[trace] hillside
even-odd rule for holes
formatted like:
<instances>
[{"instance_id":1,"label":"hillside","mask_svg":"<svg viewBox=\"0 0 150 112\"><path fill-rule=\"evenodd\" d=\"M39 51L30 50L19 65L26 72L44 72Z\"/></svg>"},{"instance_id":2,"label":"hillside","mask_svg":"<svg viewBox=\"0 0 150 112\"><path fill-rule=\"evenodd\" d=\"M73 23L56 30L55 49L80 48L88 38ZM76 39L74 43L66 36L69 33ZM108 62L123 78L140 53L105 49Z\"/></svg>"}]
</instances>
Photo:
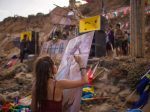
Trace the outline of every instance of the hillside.
<instances>
[{"instance_id":1,"label":"hillside","mask_svg":"<svg viewBox=\"0 0 150 112\"><path fill-rule=\"evenodd\" d=\"M29 15L27 18L23 17L9 17L0 22L0 83L0 102L3 97L4 101L13 102L15 98L21 98L26 96L31 95L31 88L33 80L33 63L36 58L36 56L29 59L25 59L24 63L20 63L20 59L18 58L20 55L20 49L15 47L14 46L13 41L16 37L20 37L20 33L26 31L31 31L31 30L39 32L40 42L41 46L44 41L47 41L50 36L51 32L57 28L59 29L65 29L65 25L71 24L73 26L78 25L78 21L73 15L69 22L67 14L70 10L70 7L65 8L57 7L49 13L45 15L41 13L37 13L36 15ZM88 65L92 66L99 62L99 66L95 73L97 76L92 83L92 85L94 88L94 95L93 95L95 99L87 100L81 102L81 112L124 112L130 105L121 106L124 105L127 98L135 87L140 78L145 72L149 70L150 62L150 43L149 45L150 39L150 15L146 15L146 33L145 42L146 58L137 58L129 56L113 57L115 56L109 57L104 57L98 58L92 57L94 58L88 60ZM80 10L84 17L88 17L96 15L100 15L102 11L100 0L93 0L93 2L87 4L81 5L78 9ZM119 10L121 8L130 6L129 0L104 0L104 5L106 13ZM112 18L107 21L115 27L116 23L120 23L124 26L128 25L127 29L129 30L130 26L129 24L130 17L130 13L123 16L116 16ZM17 59L12 59L13 55L17 56ZM72 31L73 33L76 32L71 30L69 33Z\"/></svg>"},{"instance_id":2,"label":"hillside","mask_svg":"<svg viewBox=\"0 0 150 112\"><path fill-rule=\"evenodd\" d=\"M34 16L35 15L29 15L28 18L20 17L9 17L5 19L0 24L0 32L3 33L10 33L8 34L19 33L23 31L34 30L35 30L39 29L41 32L45 32L45 33L49 32L51 28L53 25L52 23L51 25L51 20L53 15L51 14L54 12L59 13L63 15L67 14L66 13L66 11L62 10L63 9L56 7L58 8L56 8L50 13L46 15L42 14L43 13L38 13L38 14ZM62 16L57 16L58 21L60 21L61 17Z\"/></svg>"},{"instance_id":3,"label":"hillside","mask_svg":"<svg viewBox=\"0 0 150 112\"><path fill-rule=\"evenodd\" d=\"M9 17L5 19L3 20L5 21L0 22L0 32L3 33L8 33L10 34L15 33L19 33L23 31L30 30L35 30L39 29L40 31L45 33L49 32L53 25L54 24L59 22L61 18L65 15L66 16L69 10L68 8L64 8L56 7L55 9L48 14L45 15L41 13L37 13L36 15L29 15L28 18L22 17ZM81 6L81 12L84 12L84 9L85 11L87 7L90 11L88 11L88 14L85 14L86 16L95 15L99 14L101 9L100 6L102 5L97 1L99 0L96 0L92 3L91 3ZM110 0L105 0L105 6L107 11L118 8L124 6L129 5L129 3L127 2L122 2L122 0L111 0L111 2L107 2ZM58 19L54 21L51 19L56 19L56 18ZM97 6L96 8L94 7Z\"/></svg>"}]
</instances>

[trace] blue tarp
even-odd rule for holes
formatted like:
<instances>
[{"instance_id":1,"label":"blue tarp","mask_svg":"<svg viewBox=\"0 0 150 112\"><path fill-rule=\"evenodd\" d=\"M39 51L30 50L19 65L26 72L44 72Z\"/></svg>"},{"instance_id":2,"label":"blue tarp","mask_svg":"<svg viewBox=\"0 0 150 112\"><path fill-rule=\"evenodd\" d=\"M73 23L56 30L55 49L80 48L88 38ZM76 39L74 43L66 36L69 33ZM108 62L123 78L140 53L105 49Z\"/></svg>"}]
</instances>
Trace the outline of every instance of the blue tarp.
<instances>
[{"instance_id":1,"label":"blue tarp","mask_svg":"<svg viewBox=\"0 0 150 112\"><path fill-rule=\"evenodd\" d=\"M148 71L141 79L139 83L136 88L137 92L140 96L140 99L136 102L134 103L132 109L142 108L143 107L147 104L149 96L150 84L150 71Z\"/></svg>"}]
</instances>

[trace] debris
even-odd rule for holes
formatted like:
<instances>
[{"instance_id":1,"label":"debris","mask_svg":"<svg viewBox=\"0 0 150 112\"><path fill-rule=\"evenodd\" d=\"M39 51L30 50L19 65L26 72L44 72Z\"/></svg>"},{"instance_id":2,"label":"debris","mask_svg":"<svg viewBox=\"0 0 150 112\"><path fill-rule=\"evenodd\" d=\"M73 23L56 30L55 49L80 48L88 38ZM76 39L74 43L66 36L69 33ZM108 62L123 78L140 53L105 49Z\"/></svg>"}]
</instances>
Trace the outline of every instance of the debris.
<instances>
[{"instance_id":1,"label":"debris","mask_svg":"<svg viewBox=\"0 0 150 112\"><path fill-rule=\"evenodd\" d=\"M131 91L128 89L124 90L119 93L119 96L125 98L129 95L130 95Z\"/></svg>"},{"instance_id":2,"label":"debris","mask_svg":"<svg viewBox=\"0 0 150 112\"><path fill-rule=\"evenodd\" d=\"M24 106L28 106L31 105L31 95L28 96L19 100L19 104Z\"/></svg>"}]
</instances>

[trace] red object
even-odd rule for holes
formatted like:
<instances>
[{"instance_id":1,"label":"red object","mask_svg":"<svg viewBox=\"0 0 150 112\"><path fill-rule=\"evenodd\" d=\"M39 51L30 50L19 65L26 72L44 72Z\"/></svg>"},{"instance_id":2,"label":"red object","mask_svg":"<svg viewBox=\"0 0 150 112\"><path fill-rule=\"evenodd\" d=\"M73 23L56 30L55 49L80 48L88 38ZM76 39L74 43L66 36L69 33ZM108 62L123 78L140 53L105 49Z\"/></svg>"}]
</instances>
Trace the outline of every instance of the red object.
<instances>
[{"instance_id":1,"label":"red object","mask_svg":"<svg viewBox=\"0 0 150 112\"><path fill-rule=\"evenodd\" d=\"M9 112L9 110L11 106L11 104L6 104L2 106L2 112Z\"/></svg>"},{"instance_id":2,"label":"red object","mask_svg":"<svg viewBox=\"0 0 150 112\"><path fill-rule=\"evenodd\" d=\"M150 0L145 0L145 6L146 6L150 5Z\"/></svg>"},{"instance_id":3,"label":"red object","mask_svg":"<svg viewBox=\"0 0 150 112\"><path fill-rule=\"evenodd\" d=\"M124 15L128 15L127 14L128 9L126 9L128 8L124 9L123 13L124 11Z\"/></svg>"},{"instance_id":4,"label":"red object","mask_svg":"<svg viewBox=\"0 0 150 112\"><path fill-rule=\"evenodd\" d=\"M87 73L89 82L92 82L93 78L93 72L91 68L90 67Z\"/></svg>"},{"instance_id":5,"label":"red object","mask_svg":"<svg viewBox=\"0 0 150 112\"><path fill-rule=\"evenodd\" d=\"M148 4L148 0L145 0L145 6L149 5Z\"/></svg>"},{"instance_id":6,"label":"red object","mask_svg":"<svg viewBox=\"0 0 150 112\"><path fill-rule=\"evenodd\" d=\"M16 64L17 63L17 59L14 59L10 60L7 64L8 69L9 68Z\"/></svg>"},{"instance_id":7,"label":"red object","mask_svg":"<svg viewBox=\"0 0 150 112\"><path fill-rule=\"evenodd\" d=\"M88 77L89 83L91 83L94 77L94 75L99 64L98 62L95 67L93 69L90 67L87 73Z\"/></svg>"}]
</instances>

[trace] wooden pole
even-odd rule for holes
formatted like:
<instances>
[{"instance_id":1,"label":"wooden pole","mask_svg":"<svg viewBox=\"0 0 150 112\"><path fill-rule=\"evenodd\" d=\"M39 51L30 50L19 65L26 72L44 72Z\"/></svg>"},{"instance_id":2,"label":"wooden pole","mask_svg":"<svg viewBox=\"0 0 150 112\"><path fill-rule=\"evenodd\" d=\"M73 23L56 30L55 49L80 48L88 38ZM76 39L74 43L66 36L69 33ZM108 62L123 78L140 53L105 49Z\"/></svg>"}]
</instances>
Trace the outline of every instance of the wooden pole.
<instances>
[{"instance_id":1,"label":"wooden pole","mask_svg":"<svg viewBox=\"0 0 150 112\"><path fill-rule=\"evenodd\" d=\"M130 47L131 55L135 57L140 58L144 57L144 46L145 30L145 7L144 0L130 0L131 9L130 18L131 30L130 28L131 34L131 38L130 40L131 44L130 44L131 46Z\"/></svg>"}]
</instances>

